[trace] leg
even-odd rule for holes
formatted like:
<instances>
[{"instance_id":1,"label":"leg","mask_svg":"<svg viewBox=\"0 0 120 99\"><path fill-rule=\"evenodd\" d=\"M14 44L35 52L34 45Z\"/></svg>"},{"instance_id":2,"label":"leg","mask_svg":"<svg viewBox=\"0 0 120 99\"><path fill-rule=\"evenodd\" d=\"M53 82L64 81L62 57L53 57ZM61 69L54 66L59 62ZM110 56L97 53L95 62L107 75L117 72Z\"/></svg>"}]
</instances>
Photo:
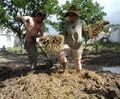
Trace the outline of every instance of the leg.
<instances>
[{"instance_id":1,"label":"leg","mask_svg":"<svg viewBox=\"0 0 120 99\"><path fill-rule=\"evenodd\" d=\"M67 66L67 61L66 54L64 50L62 50L61 52L60 50L59 59L59 60L63 67L64 72Z\"/></svg>"},{"instance_id":2,"label":"leg","mask_svg":"<svg viewBox=\"0 0 120 99\"><path fill-rule=\"evenodd\" d=\"M25 48L28 54L28 56L30 63L31 68L34 69L34 68L37 64L37 50L36 45L31 43L32 42L25 42Z\"/></svg>"},{"instance_id":3,"label":"leg","mask_svg":"<svg viewBox=\"0 0 120 99\"><path fill-rule=\"evenodd\" d=\"M82 70L82 66L81 61L83 49L81 44L81 47L78 49L71 49L73 58L74 58L75 67L77 72L81 72L79 71Z\"/></svg>"},{"instance_id":4,"label":"leg","mask_svg":"<svg viewBox=\"0 0 120 99\"><path fill-rule=\"evenodd\" d=\"M76 71L79 72L82 70L81 59L79 58L80 59L76 59L74 60L75 64Z\"/></svg>"},{"instance_id":5,"label":"leg","mask_svg":"<svg viewBox=\"0 0 120 99\"><path fill-rule=\"evenodd\" d=\"M36 44L34 44L32 49L33 57L32 56L33 60L33 66L36 67L37 65L37 55L38 57L37 53L37 49Z\"/></svg>"}]
</instances>

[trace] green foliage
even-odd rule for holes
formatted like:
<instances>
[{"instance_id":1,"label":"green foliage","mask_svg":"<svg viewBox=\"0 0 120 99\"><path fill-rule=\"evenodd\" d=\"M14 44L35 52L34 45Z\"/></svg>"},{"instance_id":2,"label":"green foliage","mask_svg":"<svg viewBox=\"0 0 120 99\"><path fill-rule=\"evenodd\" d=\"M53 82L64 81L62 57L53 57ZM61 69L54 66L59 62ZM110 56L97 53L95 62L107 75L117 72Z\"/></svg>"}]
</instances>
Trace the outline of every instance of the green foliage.
<instances>
[{"instance_id":1,"label":"green foliage","mask_svg":"<svg viewBox=\"0 0 120 99\"><path fill-rule=\"evenodd\" d=\"M0 3L0 24L7 28L12 30L15 34L16 32L18 36L21 40L23 30L22 26L23 24L17 20L16 21L16 16L23 15L27 15L34 16L37 11L42 10L46 12L48 17L50 14L54 14L57 13L58 9L59 11L58 1L56 0L1 0ZM52 23L47 23L50 24ZM48 22L47 20L46 22Z\"/></svg>"},{"instance_id":2,"label":"green foliage","mask_svg":"<svg viewBox=\"0 0 120 99\"><path fill-rule=\"evenodd\" d=\"M81 15L80 16L81 19L85 20L87 24L90 24L95 23L95 22L103 19L103 16L107 15L106 14L103 10L102 12L103 8L103 7L100 6L97 2L93 3L93 0L72 0L71 2L67 1L65 5L63 5L60 12L59 13L60 16L59 17L60 20L64 20L64 16L63 18L64 12L63 15L61 15L62 11L66 11L68 8L69 10L69 8L72 4L76 6L78 10Z\"/></svg>"},{"instance_id":3,"label":"green foliage","mask_svg":"<svg viewBox=\"0 0 120 99\"><path fill-rule=\"evenodd\" d=\"M0 4L0 23L6 23L6 22L8 19L9 18L6 14L6 10L2 8L5 6L0 2L1 6Z\"/></svg>"},{"instance_id":4,"label":"green foliage","mask_svg":"<svg viewBox=\"0 0 120 99\"><path fill-rule=\"evenodd\" d=\"M120 52L120 43L116 43L106 42L102 42L101 44L100 42L100 46L99 50L102 50L100 51L105 50L109 50L115 52Z\"/></svg>"},{"instance_id":5,"label":"green foliage","mask_svg":"<svg viewBox=\"0 0 120 99\"><path fill-rule=\"evenodd\" d=\"M58 0L1 0L0 3L0 24L7 28L11 29L14 33L17 33L18 37L21 38L21 35L23 31L22 25L23 25L22 23L16 20L16 16L19 15L29 15L34 16L37 11L42 10L46 12L47 14L47 16L52 15L56 15L59 22L54 22L50 20L48 20L47 18L46 23L52 25L55 29L59 30L59 26L60 22L64 20L64 11L66 11L71 5L72 4L76 5L77 8L81 14L80 18L85 20L87 24L96 22L97 20L101 20L105 14L102 10L104 8L100 6L97 2L95 3L92 2L92 0L72 0L71 2L67 1L66 4L65 4L61 6L58 5Z\"/></svg>"},{"instance_id":6,"label":"green foliage","mask_svg":"<svg viewBox=\"0 0 120 99\"><path fill-rule=\"evenodd\" d=\"M29 0L12 0L11 3L12 1L13 5L17 6L19 8L25 8L29 2Z\"/></svg>"},{"instance_id":7,"label":"green foliage","mask_svg":"<svg viewBox=\"0 0 120 99\"><path fill-rule=\"evenodd\" d=\"M99 53L105 51L119 52L120 52L120 43L112 43L108 41L107 42L99 41L95 41L94 43L90 45L88 43L87 47L92 47L91 51L96 52L94 53Z\"/></svg>"}]
</instances>

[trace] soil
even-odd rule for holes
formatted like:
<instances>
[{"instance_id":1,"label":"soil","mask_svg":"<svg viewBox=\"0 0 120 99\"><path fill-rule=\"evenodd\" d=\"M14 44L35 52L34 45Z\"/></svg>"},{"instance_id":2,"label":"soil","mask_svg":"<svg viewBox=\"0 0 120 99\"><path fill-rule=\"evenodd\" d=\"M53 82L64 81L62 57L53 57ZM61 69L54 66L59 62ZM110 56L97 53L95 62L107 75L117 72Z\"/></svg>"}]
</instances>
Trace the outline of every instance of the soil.
<instances>
[{"instance_id":1,"label":"soil","mask_svg":"<svg viewBox=\"0 0 120 99\"><path fill-rule=\"evenodd\" d=\"M45 65L40 63L39 61L39 65L34 71L30 69L30 68L26 62L27 58L26 55L7 55L5 56L1 55L0 58L0 99L120 99L120 74L114 73L112 73L108 71L97 71L97 68L103 66L120 66L120 52L117 52L105 51L101 53L94 53L88 52L83 55L82 63L83 65L83 70L79 73L76 72L73 66L74 65L68 64L68 71L63 73L61 68L57 66L51 69L51 70ZM41 57L38 58L41 59Z\"/></svg>"}]
</instances>

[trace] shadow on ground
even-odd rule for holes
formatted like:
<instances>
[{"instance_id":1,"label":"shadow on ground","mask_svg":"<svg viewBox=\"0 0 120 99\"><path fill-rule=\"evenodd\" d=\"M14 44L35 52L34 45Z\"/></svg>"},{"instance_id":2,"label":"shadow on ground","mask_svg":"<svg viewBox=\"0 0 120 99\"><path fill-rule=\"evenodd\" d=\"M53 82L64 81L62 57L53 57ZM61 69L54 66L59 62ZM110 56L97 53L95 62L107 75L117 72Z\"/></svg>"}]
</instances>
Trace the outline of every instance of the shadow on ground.
<instances>
[{"instance_id":1,"label":"shadow on ground","mask_svg":"<svg viewBox=\"0 0 120 99\"><path fill-rule=\"evenodd\" d=\"M9 79L15 77L25 76L29 73L31 73L29 72L37 74L40 73L45 73L49 75L50 75L52 71L45 65L40 65L42 66L38 66L33 70L32 71L30 67L25 67L21 66L23 67L12 68L3 66L4 67L0 67L0 81L5 81L3 80Z\"/></svg>"},{"instance_id":2,"label":"shadow on ground","mask_svg":"<svg viewBox=\"0 0 120 99\"><path fill-rule=\"evenodd\" d=\"M99 53L88 53L83 55L83 59L81 60L83 60L83 64L88 65L99 65L102 66L100 65L109 66L115 66L113 65L117 66L115 65L120 65L120 52L107 51L103 51Z\"/></svg>"},{"instance_id":3,"label":"shadow on ground","mask_svg":"<svg viewBox=\"0 0 120 99\"><path fill-rule=\"evenodd\" d=\"M2 55L2 57L0 57L1 58L3 57L7 59L8 60L12 60L9 62L2 62L2 61L1 59L0 68L0 81L5 81L3 80L9 79L13 77L25 76L26 75L31 72L38 73L45 73L50 74L51 72L49 68L47 67L49 66L42 65L38 66L35 70L31 70L30 67L28 67L24 65L23 66L23 61L21 61L19 56L11 54L10 53L9 57L5 55ZM85 70L86 69L94 68L94 66L96 66L95 69L98 66L105 65L103 66L108 65L120 65L120 53L108 52L103 52L101 53L96 53L98 54L92 53L88 53L83 56L82 62L84 66ZM20 65L16 66L16 63ZM22 62L22 66L21 64Z\"/></svg>"}]
</instances>

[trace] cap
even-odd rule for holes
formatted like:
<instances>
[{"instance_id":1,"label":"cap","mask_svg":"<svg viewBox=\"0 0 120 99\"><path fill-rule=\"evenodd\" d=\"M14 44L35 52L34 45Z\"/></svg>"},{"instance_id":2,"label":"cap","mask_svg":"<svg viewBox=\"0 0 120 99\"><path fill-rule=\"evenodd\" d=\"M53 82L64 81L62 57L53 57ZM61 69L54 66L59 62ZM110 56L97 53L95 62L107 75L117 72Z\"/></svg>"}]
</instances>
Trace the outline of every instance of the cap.
<instances>
[{"instance_id":1,"label":"cap","mask_svg":"<svg viewBox=\"0 0 120 99\"><path fill-rule=\"evenodd\" d=\"M65 15L66 16L68 16L72 13L76 15L76 16L80 16L80 14L77 10L75 6L76 5L72 5L72 7L71 5L68 11Z\"/></svg>"}]
</instances>

